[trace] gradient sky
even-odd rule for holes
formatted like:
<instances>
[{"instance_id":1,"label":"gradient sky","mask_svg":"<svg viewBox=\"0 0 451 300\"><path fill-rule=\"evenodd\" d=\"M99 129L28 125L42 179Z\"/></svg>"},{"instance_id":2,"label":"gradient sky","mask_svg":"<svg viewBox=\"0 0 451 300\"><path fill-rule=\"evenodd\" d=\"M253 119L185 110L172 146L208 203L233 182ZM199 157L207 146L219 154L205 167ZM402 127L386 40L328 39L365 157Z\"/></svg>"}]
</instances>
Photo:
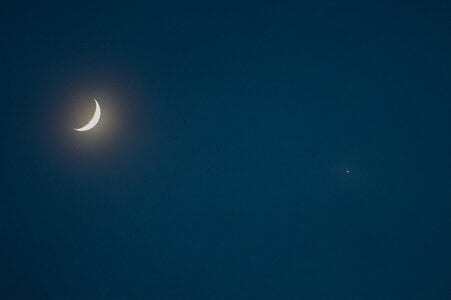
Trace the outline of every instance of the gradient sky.
<instances>
[{"instance_id":1,"label":"gradient sky","mask_svg":"<svg viewBox=\"0 0 451 300\"><path fill-rule=\"evenodd\" d=\"M35 1L34 5L7 0L0 3L1 62L0 75L0 122L2 129L0 155L0 299L111 299L194 299L198 300L263 299L451 299L451 59L451 1L245 1L235 2L104 1ZM93 111L93 96L101 103L104 113L99 126L87 134L73 132Z\"/></svg>"}]
</instances>

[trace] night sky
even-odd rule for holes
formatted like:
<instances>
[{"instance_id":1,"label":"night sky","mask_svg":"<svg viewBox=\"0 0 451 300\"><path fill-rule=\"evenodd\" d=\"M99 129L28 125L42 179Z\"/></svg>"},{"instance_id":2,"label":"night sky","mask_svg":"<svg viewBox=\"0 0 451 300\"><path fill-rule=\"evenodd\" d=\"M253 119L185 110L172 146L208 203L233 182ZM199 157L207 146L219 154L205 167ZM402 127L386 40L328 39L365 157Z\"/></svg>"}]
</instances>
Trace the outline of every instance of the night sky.
<instances>
[{"instance_id":1,"label":"night sky","mask_svg":"<svg viewBox=\"0 0 451 300\"><path fill-rule=\"evenodd\" d=\"M447 1L269 1L173 2L160 0L137 3L130 1L36 1L32 4L6 0L0 2L0 124L2 128L0 154L0 299L69 299L233 300L238 299L377 299L451 299L451 2ZM102 105L102 119L93 130L83 133L72 130L87 122L94 111L93 97Z\"/></svg>"}]
</instances>

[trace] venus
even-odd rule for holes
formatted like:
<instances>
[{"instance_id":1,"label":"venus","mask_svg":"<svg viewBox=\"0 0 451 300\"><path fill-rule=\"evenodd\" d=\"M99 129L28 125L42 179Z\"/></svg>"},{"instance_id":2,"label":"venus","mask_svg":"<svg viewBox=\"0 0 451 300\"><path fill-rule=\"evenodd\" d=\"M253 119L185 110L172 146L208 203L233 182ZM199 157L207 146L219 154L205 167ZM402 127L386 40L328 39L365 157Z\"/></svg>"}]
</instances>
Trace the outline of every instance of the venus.
<instances>
[{"instance_id":1,"label":"venus","mask_svg":"<svg viewBox=\"0 0 451 300\"><path fill-rule=\"evenodd\" d=\"M90 130L96 126L100 119L101 115L101 111L100 106L96 99L94 99L96 106L96 108L93 116L89 122L85 125L82 127L78 128L74 128L74 130L84 132L82 131L86 131Z\"/></svg>"}]
</instances>

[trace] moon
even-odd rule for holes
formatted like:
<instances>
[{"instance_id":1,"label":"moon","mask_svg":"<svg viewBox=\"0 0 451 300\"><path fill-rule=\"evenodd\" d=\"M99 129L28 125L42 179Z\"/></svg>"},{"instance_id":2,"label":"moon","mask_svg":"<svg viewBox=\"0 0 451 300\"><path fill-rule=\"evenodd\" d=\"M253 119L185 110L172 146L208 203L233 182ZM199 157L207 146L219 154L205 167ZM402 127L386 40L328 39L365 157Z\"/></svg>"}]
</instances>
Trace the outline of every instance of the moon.
<instances>
[{"instance_id":1,"label":"moon","mask_svg":"<svg viewBox=\"0 0 451 300\"><path fill-rule=\"evenodd\" d=\"M101 115L101 109L99 104L96 99L94 99L96 106L96 108L93 116L89 122L85 125L82 127L78 128L74 128L75 131L79 131L81 132L90 130L96 126L100 119Z\"/></svg>"}]
</instances>

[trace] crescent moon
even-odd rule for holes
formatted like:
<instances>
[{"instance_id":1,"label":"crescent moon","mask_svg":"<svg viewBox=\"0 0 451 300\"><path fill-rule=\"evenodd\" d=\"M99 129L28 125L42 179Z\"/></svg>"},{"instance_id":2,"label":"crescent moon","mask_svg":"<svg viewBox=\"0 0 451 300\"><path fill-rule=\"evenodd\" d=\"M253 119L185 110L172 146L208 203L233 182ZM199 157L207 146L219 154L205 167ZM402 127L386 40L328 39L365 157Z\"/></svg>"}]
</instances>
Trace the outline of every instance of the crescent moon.
<instances>
[{"instance_id":1,"label":"crescent moon","mask_svg":"<svg viewBox=\"0 0 451 300\"><path fill-rule=\"evenodd\" d=\"M86 131L90 130L96 126L100 119L101 115L101 111L100 106L96 99L94 99L94 100L96 104L96 108L93 116L89 122L85 125L82 127L78 128L74 128L74 130L79 131Z\"/></svg>"}]
</instances>

